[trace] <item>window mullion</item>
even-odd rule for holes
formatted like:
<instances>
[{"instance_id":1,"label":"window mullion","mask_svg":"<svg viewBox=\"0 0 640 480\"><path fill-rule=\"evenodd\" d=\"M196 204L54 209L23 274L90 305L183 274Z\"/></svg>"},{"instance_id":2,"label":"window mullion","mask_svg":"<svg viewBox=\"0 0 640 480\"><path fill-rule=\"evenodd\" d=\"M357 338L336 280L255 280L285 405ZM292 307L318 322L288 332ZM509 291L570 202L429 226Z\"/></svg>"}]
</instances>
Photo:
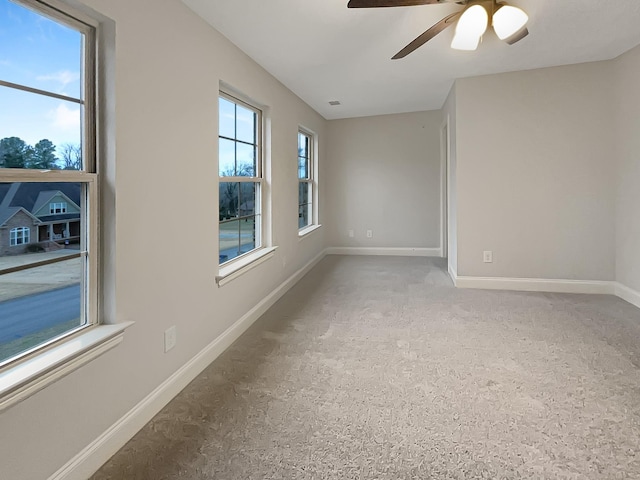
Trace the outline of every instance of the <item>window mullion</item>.
<instances>
[{"instance_id":1,"label":"window mullion","mask_svg":"<svg viewBox=\"0 0 640 480\"><path fill-rule=\"evenodd\" d=\"M263 180L259 177L239 176L225 176L219 178L221 182L238 183L253 183Z\"/></svg>"},{"instance_id":2,"label":"window mullion","mask_svg":"<svg viewBox=\"0 0 640 480\"><path fill-rule=\"evenodd\" d=\"M238 219L237 222L238 232L238 236L237 253L238 257L241 253L241 220ZM241 187L239 182L238 185L238 193L237 191L238 196L237 201L238 203L236 209L236 214L239 216L241 204L240 203L242 197L241 196Z\"/></svg>"},{"instance_id":3,"label":"window mullion","mask_svg":"<svg viewBox=\"0 0 640 480\"><path fill-rule=\"evenodd\" d=\"M6 81L4 80L0 80L0 86L2 86L26 92L49 97L82 105L85 103L82 98L76 98L63 95L52 92L31 87L24 85Z\"/></svg>"}]
</instances>

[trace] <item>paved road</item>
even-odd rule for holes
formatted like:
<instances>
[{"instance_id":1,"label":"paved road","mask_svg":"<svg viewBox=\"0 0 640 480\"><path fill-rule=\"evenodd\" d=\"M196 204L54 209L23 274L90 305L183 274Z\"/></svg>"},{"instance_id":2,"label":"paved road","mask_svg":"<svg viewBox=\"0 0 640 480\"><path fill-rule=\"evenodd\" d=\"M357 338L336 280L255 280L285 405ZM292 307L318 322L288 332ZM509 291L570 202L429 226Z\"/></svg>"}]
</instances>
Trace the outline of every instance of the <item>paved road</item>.
<instances>
[{"instance_id":1,"label":"paved road","mask_svg":"<svg viewBox=\"0 0 640 480\"><path fill-rule=\"evenodd\" d=\"M80 318L80 299L81 295L80 284L76 284L71 286L2 302L0 302L0 343L4 343L76 318Z\"/></svg>"}]
</instances>

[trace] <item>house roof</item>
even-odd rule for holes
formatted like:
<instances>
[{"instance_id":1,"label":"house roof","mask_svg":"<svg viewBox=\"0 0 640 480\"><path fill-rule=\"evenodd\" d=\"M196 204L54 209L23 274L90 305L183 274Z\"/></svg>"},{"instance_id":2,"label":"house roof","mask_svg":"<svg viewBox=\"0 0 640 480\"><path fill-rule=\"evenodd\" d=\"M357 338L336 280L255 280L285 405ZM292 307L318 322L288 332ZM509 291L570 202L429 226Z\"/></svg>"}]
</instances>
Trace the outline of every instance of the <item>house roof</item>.
<instances>
[{"instance_id":1,"label":"house roof","mask_svg":"<svg viewBox=\"0 0 640 480\"><path fill-rule=\"evenodd\" d=\"M19 212L23 212L37 222L40 220L22 207L9 207L0 211L0 226L2 226L9 220Z\"/></svg>"},{"instance_id":2,"label":"house roof","mask_svg":"<svg viewBox=\"0 0 640 480\"><path fill-rule=\"evenodd\" d=\"M13 183L0 183L0 226L4 225L13 216L22 209L31 216L44 205L47 201L60 192L76 205L80 205L81 191L81 185L78 183L44 182L40 183L34 182L17 182ZM72 218L77 218L77 214L65 214L63 215L49 215L41 218L46 221L64 220Z\"/></svg>"},{"instance_id":3,"label":"house roof","mask_svg":"<svg viewBox=\"0 0 640 480\"><path fill-rule=\"evenodd\" d=\"M44 222L54 222L72 220L76 220L80 217L78 213L70 213L66 214L62 214L52 215L40 216L38 217L39 221Z\"/></svg>"},{"instance_id":4,"label":"house roof","mask_svg":"<svg viewBox=\"0 0 640 480\"><path fill-rule=\"evenodd\" d=\"M2 204L2 200L4 199L10 188L12 184L10 183L0 183L0 205Z\"/></svg>"},{"instance_id":5,"label":"house roof","mask_svg":"<svg viewBox=\"0 0 640 480\"><path fill-rule=\"evenodd\" d=\"M58 190L48 190L46 191L41 191L38 196L36 200L32 209L34 213L40 210L43 206L47 204L58 194Z\"/></svg>"},{"instance_id":6,"label":"house roof","mask_svg":"<svg viewBox=\"0 0 640 480\"><path fill-rule=\"evenodd\" d=\"M22 209L18 207L10 207L8 208L0 209L0 226L4 225L5 223L19 211Z\"/></svg>"}]
</instances>

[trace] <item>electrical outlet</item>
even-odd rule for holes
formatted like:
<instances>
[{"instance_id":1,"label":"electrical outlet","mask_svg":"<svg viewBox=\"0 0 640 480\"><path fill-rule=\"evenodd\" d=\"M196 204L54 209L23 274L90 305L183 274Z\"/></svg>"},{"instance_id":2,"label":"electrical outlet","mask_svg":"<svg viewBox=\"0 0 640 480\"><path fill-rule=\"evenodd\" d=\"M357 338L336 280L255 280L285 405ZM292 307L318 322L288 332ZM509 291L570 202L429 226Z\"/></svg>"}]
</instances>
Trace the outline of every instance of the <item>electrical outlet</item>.
<instances>
[{"instance_id":1,"label":"electrical outlet","mask_svg":"<svg viewBox=\"0 0 640 480\"><path fill-rule=\"evenodd\" d=\"M367 230L366 233L366 237L368 238L372 238L373 234L372 235L372 230Z\"/></svg>"},{"instance_id":2,"label":"electrical outlet","mask_svg":"<svg viewBox=\"0 0 640 480\"><path fill-rule=\"evenodd\" d=\"M484 251L483 254L483 262L486 263L491 263L493 262L493 258L492 251Z\"/></svg>"},{"instance_id":3,"label":"electrical outlet","mask_svg":"<svg viewBox=\"0 0 640 480\"><path fill-rule=\"evenodd\" d=\"M355 230L352 229L348 230L348 236L351 238L355 237L354 236L354 231Z\"/></svg>"},{"instance_id":4,"label":"electrical outlet","mask_svg":"<svg viewBox=\"0 0 640 480\"><path fill-rule=\"evenodd\" d=\"M173 326L164 331L164 341L165 353L174 348L177 342L177 333L176 326Z\"/></svg>"}]
</instances>

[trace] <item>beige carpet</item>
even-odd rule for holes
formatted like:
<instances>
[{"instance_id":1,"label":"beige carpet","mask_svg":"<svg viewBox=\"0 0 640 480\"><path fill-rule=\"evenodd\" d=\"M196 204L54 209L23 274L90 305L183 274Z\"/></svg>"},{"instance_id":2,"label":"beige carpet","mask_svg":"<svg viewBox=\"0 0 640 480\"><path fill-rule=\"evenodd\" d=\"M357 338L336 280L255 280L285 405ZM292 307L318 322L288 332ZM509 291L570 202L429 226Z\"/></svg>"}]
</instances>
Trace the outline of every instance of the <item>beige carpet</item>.
<instances>
[{"instance_id":1,"label":"beige carpet","mask_svg":"<svg viewBox=\"0 0 640 480\"><path fill-rule=\"evenodd\" d=\"M440 260L421 258L328 256L223 355L210 366L92 478L99 479L640 479L640 310L615 297L453 289Z\"/></svg>"}]
</instances>

